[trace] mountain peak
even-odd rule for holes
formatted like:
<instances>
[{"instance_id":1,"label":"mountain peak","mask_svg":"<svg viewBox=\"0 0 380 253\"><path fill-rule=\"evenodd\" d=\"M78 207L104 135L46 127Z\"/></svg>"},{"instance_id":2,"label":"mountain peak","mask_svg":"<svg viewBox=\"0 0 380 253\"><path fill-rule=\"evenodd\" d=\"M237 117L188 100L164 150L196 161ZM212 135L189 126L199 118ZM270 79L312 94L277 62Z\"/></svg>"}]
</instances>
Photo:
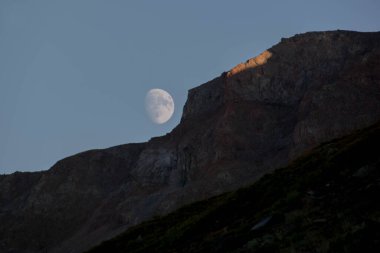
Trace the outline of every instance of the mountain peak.
<instances>
[{"instance_id":1,"label":"mountain peak","mask_svg":"<svg viewBox=\"0 0 380 253\"><path fill-rule=\"evenodd\" d=\"M62 160L47 171L30 174L7 175L0 179L0 225L0 252L38 252L45 250L56 253L63 252L81 252L125 229L157 215L165 214L186 204L245 186L256 181L264 175L288 163L319 144L371 125L380 120L380 33L365 33L344 31L309 32L286 39L255 57L208 82L190 90L180 124L169 134L142 144L130 144L102 150L95 150L78 154Z\"/></svg>"}]
</instances>

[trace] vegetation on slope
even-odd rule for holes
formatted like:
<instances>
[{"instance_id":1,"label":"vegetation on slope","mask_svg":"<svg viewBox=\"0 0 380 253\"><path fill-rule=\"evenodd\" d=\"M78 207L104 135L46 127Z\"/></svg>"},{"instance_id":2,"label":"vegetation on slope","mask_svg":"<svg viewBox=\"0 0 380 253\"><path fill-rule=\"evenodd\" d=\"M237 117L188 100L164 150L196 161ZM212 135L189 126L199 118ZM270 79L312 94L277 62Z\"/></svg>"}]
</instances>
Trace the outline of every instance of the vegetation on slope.
<instances>
[{"instance_id":1,"label":"vegetation on slope","mask_svg":"<svg viewBox=\"0 0 380 253\"><path fill-rule=\"evenodd\" d=\"M349 136L324 144L298 160L286 168L280 169L264 177L252 186L186 206L166 216L157 218L134 227L115 238L105 242L89 251L93 253L108 252L359 252L380 252L380 203L379 199L380 177L380 123L370 128L359 131Z\"/></svg>"}]
</instances>

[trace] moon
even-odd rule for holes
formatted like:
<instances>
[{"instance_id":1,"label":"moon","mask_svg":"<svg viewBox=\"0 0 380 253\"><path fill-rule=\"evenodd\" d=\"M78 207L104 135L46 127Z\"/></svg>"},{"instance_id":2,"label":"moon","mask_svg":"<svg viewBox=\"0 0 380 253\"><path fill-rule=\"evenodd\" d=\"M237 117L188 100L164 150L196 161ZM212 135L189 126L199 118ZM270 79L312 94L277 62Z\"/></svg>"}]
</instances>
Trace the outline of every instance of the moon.
<instances>
[{"instance_id":1,"label":"moon","mask_svg":"<svg viewBox=\"0 0 380 253\"><path fill-rule=\"evenodd\" d=\"M146 111L149 117L154 123L158 124L162 124L168 121L172 117L174 110L174 101L171 95L167 91L160 89L152 89L147 92L145 99L145 105Z\"/></svg>"}]
</instances>

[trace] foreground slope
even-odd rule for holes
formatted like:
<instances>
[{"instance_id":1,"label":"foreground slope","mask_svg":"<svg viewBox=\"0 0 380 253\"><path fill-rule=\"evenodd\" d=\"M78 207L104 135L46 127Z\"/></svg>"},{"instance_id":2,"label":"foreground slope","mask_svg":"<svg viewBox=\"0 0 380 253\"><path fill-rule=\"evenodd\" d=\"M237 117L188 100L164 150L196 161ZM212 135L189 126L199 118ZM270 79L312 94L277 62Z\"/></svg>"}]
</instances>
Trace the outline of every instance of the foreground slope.
<instances>
[{"instance_id":1,"label":"foreground slope","mask_svg":"<svg viewBox=\"0 0 380 253\"><path fill-rule=\"evenodd\" d=\"M294 162L289 166L267 175L251 186L184 207L164 217L160 217L132 228L112 240L108 241L93 249L88 253L119 252L290 252L379 252L380 245L380 123L370 128L359 131L349 136L324 144Z\"/></svg>"},{"instance_id":2,"label":"foreground slope","mask_svg":"<svg viewBox=\"0 0 380 253\"><path fill-rule=\"evenodd\" d=\"M154 138L146 143L121 145L107 149L87 151L61 160L47 171L32 173L16 173L0 177L0 252L31 252L78 253L120 233L126 229L154 216L168 213L186 204L249 185L276 168L285 166L293 159L321 143L373 124L380 119L380 32L367 33L343 31L305 33L286 39L259 55L204 84L189 91L180 124L165 136Z\"/></svg>"}]
</instances>

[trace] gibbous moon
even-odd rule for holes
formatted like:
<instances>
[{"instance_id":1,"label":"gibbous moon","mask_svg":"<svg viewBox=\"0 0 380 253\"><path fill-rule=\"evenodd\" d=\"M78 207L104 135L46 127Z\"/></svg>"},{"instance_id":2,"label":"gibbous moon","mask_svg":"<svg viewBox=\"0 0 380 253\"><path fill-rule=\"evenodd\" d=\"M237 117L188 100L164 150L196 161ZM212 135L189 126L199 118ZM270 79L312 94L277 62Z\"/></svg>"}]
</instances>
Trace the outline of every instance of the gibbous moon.
<instances>
[{"instance_id":1,"label":"gibbous moon","mask_svg":"<svg viewBox=\"0 0 380 253\"><path fill-rule=\"evenodd\" d=\"M174 110L174 102L172 97L169 93L164 90L160 89L150 89L146 95L145 100L145 106L147 113L149 117L154 123L158 124L162 124L166 122L172 117Z\"/></svg>"}]
</instances>

